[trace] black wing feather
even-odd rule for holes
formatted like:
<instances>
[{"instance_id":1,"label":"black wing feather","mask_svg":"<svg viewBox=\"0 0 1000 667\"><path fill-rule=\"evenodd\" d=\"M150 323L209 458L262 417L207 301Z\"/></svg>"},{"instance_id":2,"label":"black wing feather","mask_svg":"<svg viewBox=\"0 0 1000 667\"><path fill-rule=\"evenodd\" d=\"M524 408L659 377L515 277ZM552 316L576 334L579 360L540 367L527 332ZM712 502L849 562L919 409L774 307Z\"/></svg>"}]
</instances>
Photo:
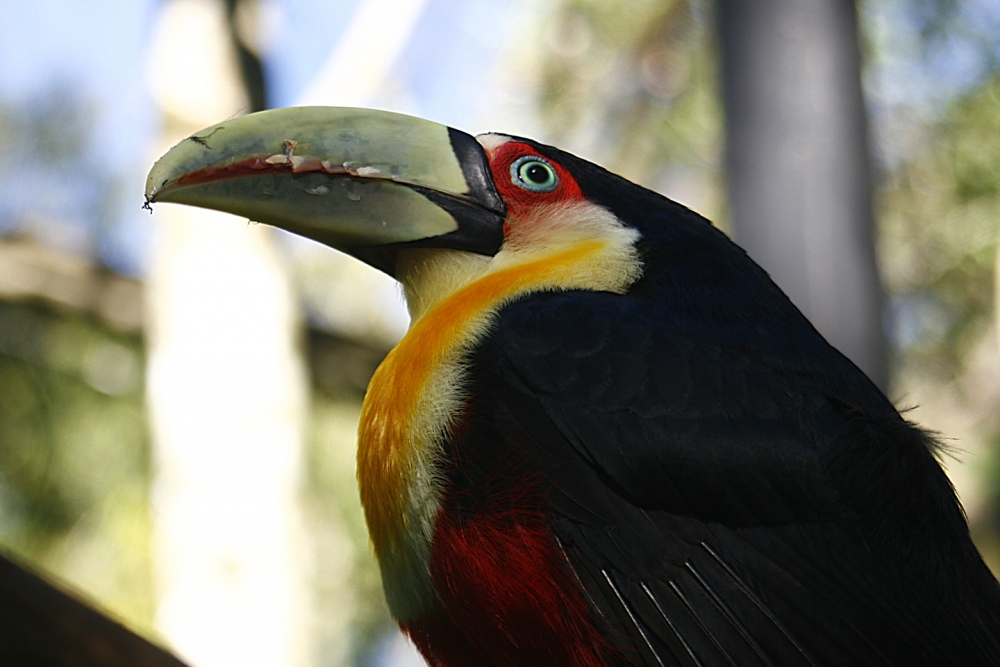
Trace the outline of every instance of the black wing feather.
<instances>
[{"instance_id":1,"label":"black wing feather","mask_svg":"<svg viewBox=\"0 0 1000 667\"><path fill-rule=\"evenodd\" d=\"M532 295L503 309L493 332L469 359L475 405L490 406L489 429L530 449L549 482L554 531L599 618L634 651L633 664L698 666L1000 664L1000 590L970 543L960 508L923 435L907 425L863 375L801 320L801 332L776 335L752 321L708 328L641 299L601 293L573 292Z\"/></svg>"}]
</instances>

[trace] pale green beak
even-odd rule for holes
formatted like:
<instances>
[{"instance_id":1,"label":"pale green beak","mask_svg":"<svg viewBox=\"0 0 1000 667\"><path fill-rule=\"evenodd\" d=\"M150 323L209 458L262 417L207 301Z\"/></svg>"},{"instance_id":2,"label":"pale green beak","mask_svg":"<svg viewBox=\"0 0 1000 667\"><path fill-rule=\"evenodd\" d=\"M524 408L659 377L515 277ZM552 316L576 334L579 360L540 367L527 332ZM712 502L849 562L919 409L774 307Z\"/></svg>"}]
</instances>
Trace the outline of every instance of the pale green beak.
<instances>
[{"instance_id":1,"label":"pale green beak","mask_svg":"<svg viewBox=\"0 0 1000 667\"><path fill-rule=\"evenodd\" d=\"M349 253L393 275L396 249L403 247L447 247L491 255L499 249L506 209L495 189L485 151L472 136L436 123L391 112L335 107L302 107L264 111L215 125L180 142L155 163L146 181L146 203L173 202L223 211L279 227Z\"/></svg>"}]
</instances>

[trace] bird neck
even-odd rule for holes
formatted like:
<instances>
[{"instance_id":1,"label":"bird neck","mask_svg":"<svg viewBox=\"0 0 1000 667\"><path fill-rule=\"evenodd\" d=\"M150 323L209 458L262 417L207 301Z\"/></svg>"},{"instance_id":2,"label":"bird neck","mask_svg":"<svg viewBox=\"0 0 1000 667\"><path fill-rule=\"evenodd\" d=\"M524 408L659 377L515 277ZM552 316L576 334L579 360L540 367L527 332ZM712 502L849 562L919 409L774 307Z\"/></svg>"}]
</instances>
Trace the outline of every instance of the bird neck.
<instances>
[{"instance_id":1,"label":"bird neck","mask_svg":"<svg viewBox=\"0 0 1000 667\"><path fill-rule=\"evenodd\" d=\"M535 291L585 289L623 293L642 271L634 243L638 235L617 223L616 233L586 237L566 233L563 243L550 242L546 252L524 250L516 242L483 262L452 251L422 251L401 262L405 269L400 273L414 316L410 330L377 370L369 386L362 410L358 456L359 487L369 531L382 574L386 596L394 616L401 622L432 612L435 600L428 569L436 521L444 483L441 470L444 440L460 416L466 396L463 358L485 336L495 314L514 299Z\"/></svg>"}]
</instances>

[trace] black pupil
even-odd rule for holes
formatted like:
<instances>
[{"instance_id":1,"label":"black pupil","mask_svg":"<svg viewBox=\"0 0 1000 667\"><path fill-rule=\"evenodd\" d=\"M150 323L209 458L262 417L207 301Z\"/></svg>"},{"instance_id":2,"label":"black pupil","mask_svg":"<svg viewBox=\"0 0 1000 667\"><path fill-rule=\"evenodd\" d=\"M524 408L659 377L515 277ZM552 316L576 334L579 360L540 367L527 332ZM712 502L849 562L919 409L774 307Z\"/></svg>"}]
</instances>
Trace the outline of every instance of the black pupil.
<instances>
[{"instance_id":1,"label":"black pupil","mask_svg":"<svg viewBox=\"0 0 1000 667\"><path fill-rule=\"evenodd\" d=\"M547 182L549 177L548 172L542 164L535 163L528 166L525 172L526 178L533 183L539 184L543 184Z\"/></svg>"}]
</instances>

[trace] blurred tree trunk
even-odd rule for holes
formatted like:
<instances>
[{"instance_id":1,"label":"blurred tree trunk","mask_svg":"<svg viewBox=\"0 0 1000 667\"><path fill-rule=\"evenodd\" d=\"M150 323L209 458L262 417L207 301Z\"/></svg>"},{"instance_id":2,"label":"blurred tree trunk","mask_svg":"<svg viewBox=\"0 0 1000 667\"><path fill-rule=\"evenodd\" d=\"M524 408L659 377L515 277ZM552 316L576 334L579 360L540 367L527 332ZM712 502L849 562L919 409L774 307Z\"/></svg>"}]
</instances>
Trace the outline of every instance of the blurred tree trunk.
<instances>
[{"instance_id":1,"label":"blurred tree trunk","mask_svg":"<svg viewBox=\"0 0 1000 667\"><path fill-rule=\"evenodd\" d=\"M723 94L727 117L726 155L731 213L735 238L768 272L825 337L864 370L884 390L887 379L885 344L881 321L882 292L875 262L871 192L871 173L865 108L861 88L856 6L851 0L718 0L717 17L722 53Z\"/></svg>"},{"instance_id":2,"label":"blurred tree trunk","mask_svg":"<svg viewBox=\"0 0 1000 667\"><path fill-rule=\"evenodd\" d=\"M189 207L157 206L153 218L158 228L148 286L148 400L154 446L154 558L158 589L157 628L174 650L197 667L289 667L307 664L311 624L300 496L309 387L299 348L301 332L296 297L272 227L248 225L245 218ZM244 39L253 26L252 2L173 2L162 4L151 57L152 86L165 113L163 144L157 154L203 127L266 104L263 69ZM235 24L243 11L243 33Z\"/></svg>"}]
</instances>

